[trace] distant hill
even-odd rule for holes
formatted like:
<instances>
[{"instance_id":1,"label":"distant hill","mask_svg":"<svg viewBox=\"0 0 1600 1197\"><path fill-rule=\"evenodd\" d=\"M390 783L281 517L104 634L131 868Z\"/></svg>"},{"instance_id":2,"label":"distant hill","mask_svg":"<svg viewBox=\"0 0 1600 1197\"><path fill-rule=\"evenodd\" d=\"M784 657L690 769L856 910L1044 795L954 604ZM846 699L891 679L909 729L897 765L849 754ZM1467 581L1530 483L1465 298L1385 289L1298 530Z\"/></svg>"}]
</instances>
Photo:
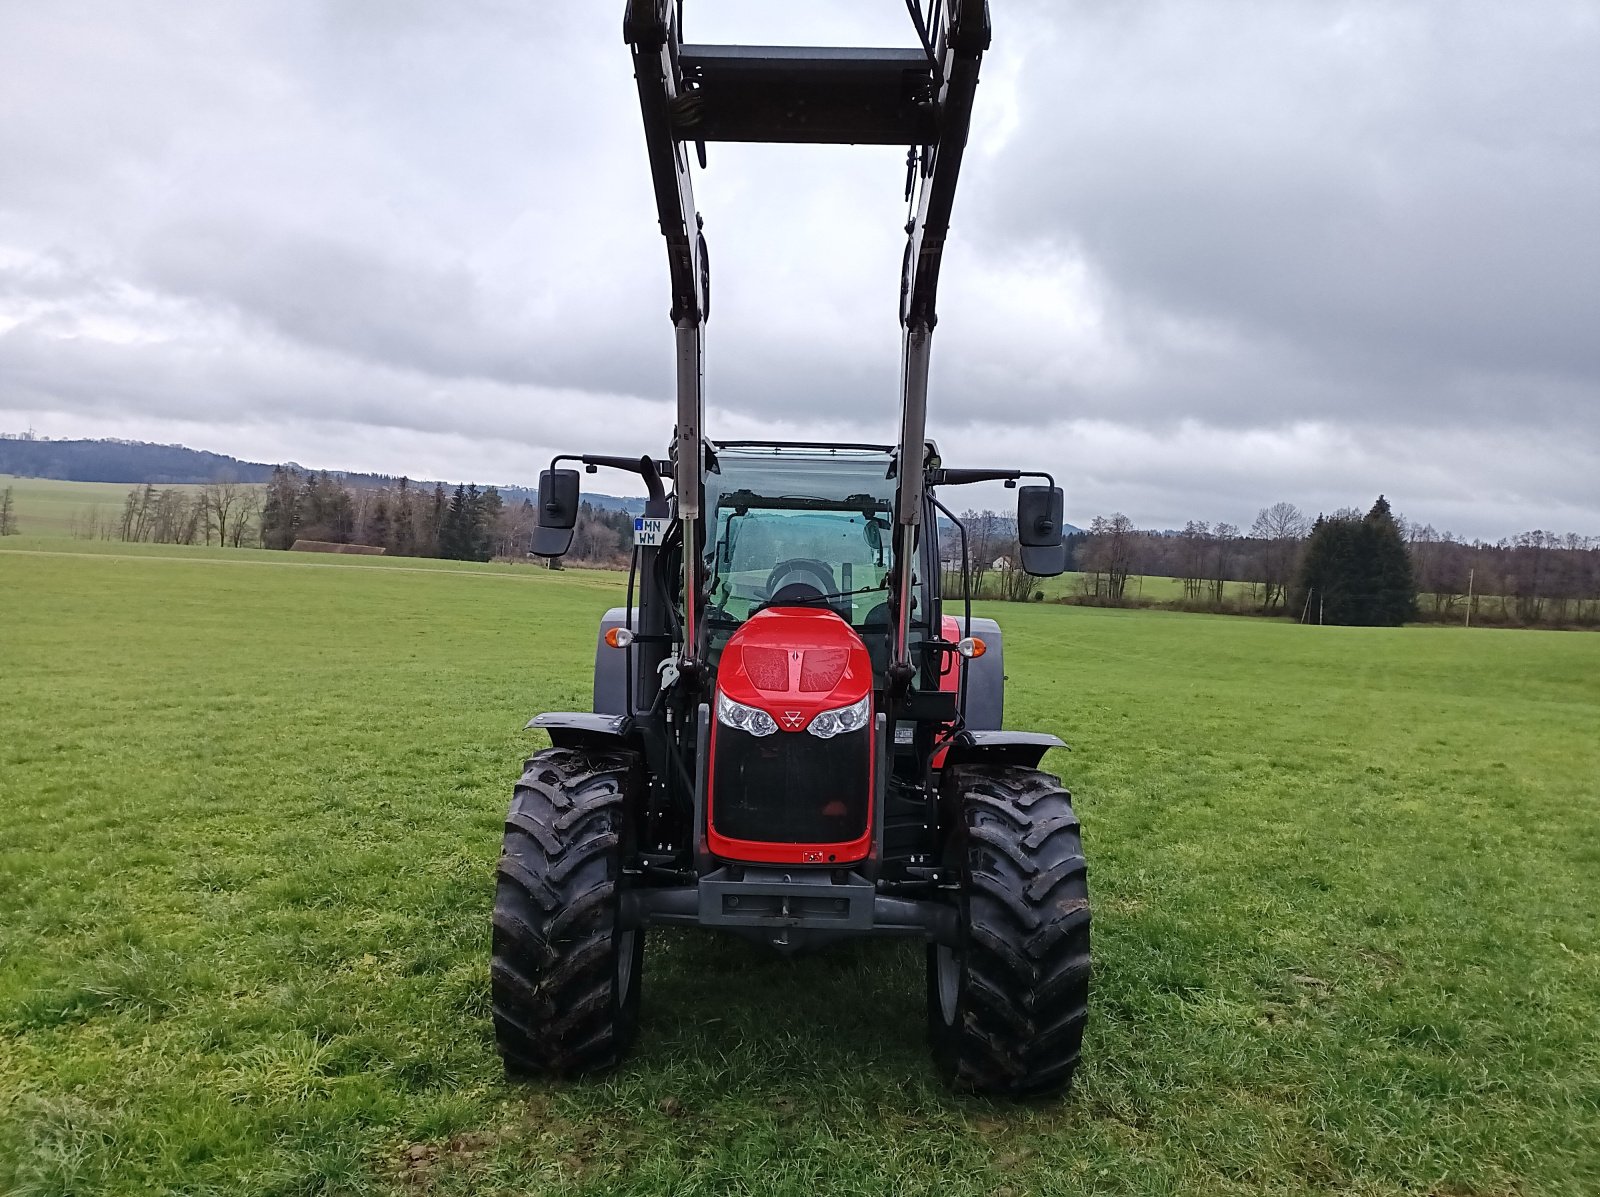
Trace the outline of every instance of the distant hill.
<instances>
[{"instance_id":1,"label":"distant hill","mask_svg":"<svg viewBox=\"0 0 1600 1197\"><path fill-rule=\"evenodd\" d=\"M0 437L0 473L56 480L161 485L207 483L228 475L239 482L265 482L271 476L273 465L241 461L233 457L180 446L118 440L53 440Z\"/></svg>"},{"instance_id":2,"label":"distant hill","mask_svg":"<svg viewBox=\"0 0 1600 1197\"><path fill-rule=\"evenodd\" d=\"M247 461L185 446L112 439L82 440L57 440L0 436L0 474L53 480L138 485L149 483L161 486L206 483L224 479L248 483L268 482L276 464ZM599 509L642 512L644 499L584 493L583 498ZM385 475L329 470L353 486L388 484L398 479ZM504 500L514 503L538 498L536 490L514 485L498 486ZM412 480L418 487L433 487L434 480ZM296 463L282 463L304 472L311 472Z\"/></svg>"},{"instance_id":3,"label":"distant hill","mask_svg":"<svg viewBox=\"0 0 1600 1197\"><path fill-rule=\"evenodd\" d=\"M266 483L276 465L249 461L184 446L111 439L87 440L52 440L0 435L0 474L66 481L163 485L202 484L223 479L249 483ZM643 513L644 498L584 492L582 498L598 509ZM378 486L397 482L396 476L329 470L352 486ZM537 500L537 490L515 485L498 485L497 489L508 503ZM411 480L414 486L432 488L434 480ZM1068 536L1083 531L1070 524L1064 526ZM282 463L304 472L311 472L295 463Z\"/></svg>"}]
</instances>

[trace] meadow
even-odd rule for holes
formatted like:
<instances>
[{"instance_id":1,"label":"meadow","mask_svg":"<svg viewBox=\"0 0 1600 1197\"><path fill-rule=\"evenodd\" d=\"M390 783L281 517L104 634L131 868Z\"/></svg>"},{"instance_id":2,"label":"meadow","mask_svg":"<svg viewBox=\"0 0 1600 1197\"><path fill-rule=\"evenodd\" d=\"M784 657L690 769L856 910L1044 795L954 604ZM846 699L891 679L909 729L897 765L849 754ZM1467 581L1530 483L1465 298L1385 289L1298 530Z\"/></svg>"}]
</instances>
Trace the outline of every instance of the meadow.
<instances>
[{"instance_id":1,"label":"meadow","mask_svg":"<svg viewBox=\"0 0 1600 1197\"><path fill-rule=\"evenodd\" d=\"M1007 628L1008 724L1059 733L1074 749L1046 758L1076 792L1090 862L1097 976L1084 1069L1066 1100L1018 1106L949 1096L936 1082L923 1043L922 959L914 945L861 945L790 961L696 933L654 934L647 951L642 1039L615 1074L584 1083L507 1086L494 1056L487 1001L488 918L501 820L521 758L543 741L521 727L538 710L584 708L596 619L622 596L619 574L12 538L0 545L0 1194L416 1194L1419 1194L1460 1197L1600 1193L1600 636L1533 631L1315 628L1270 621L1052 605L982 605Z\"/></svg>"},{"instance_id":2,"label":"meadow","mask_svg":"<svg viewBox=\"0 0 1600 1197\"><path fill-rule=\"evenodd\" d=\"M27 536L62 537L97 534L103 524L115 526L133 486L129 484L69 481L0 475L0 491L11 489L20 533ZM197 485L180 485L172 488L189 494L203 489Z\"/></svg>"}]
</instances>

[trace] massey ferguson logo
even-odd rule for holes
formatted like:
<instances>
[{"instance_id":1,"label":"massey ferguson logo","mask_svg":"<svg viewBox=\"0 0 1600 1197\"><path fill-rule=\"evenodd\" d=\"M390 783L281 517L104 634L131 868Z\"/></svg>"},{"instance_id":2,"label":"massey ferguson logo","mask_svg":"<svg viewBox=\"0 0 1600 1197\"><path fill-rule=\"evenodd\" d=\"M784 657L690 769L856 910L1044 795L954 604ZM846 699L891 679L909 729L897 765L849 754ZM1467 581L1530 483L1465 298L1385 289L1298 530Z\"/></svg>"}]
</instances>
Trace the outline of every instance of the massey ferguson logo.
<instances>
[{"instance_id":1,"label":"massey ferguson logo","mask_svg":"<svg viewBox=\"0 0 1600 1197\"><path fill-rule=\"evenodd\" d=\"M793 730L798 730L803 722L803 713L796 711L785 711L783 715L783 719L786 726Z\"/></svg>"}]
</instances>

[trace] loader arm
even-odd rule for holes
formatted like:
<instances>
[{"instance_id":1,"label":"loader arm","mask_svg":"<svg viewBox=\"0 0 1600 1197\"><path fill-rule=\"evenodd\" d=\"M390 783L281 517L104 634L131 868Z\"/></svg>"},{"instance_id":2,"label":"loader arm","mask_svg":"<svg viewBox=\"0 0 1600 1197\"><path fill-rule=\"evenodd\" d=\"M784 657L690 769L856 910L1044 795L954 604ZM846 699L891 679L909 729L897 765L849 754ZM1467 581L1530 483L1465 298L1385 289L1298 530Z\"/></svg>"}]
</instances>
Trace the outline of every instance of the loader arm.
<instances>
[{"instance_id":1,"label":"loader arm","mask_svg":"<svg viewBox=\"0 0 1600 1197\"><path fill-rule=\"evenodd\" d=\"M900 318L903 329L896 548L899 565L893 673L901 685L908 684L914 670L908 647L915 539L922 518L930 345L941 262L983 54L990 42L987 0L905 0L919 45L911 48L819 48L694 45L682 41L682 0L627 0L623 36L631 47L660 227L667 244L676 348L675 488L685 544L683 669L694 677L701 583L695 561L701 537L704 429L703 326L709 315L709 259L692 190L690 152L704 165L706 143L720 141L828 144L902 144L908 146L907 199L913 203L901 284Z\"/></svg>"}]
</instances>

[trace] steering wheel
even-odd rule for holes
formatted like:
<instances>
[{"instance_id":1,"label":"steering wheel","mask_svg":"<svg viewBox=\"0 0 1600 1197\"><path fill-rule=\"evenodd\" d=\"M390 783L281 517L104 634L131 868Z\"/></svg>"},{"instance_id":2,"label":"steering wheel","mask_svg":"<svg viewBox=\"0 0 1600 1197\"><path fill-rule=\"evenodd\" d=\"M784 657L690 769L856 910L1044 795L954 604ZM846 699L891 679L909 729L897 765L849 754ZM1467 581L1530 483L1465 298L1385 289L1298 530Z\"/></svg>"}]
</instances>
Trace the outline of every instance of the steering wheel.
<instances>
[{"instance_id":1,"label":"steering wheel","mask_svg":"<svg viewBox=\"0 0 1600 1197\"><path fill-rule=\"evenodd\" d=\"M821 600L825 593L810 583L803 581L795 581L786 583L760 606L764 608L788 605L809 605Z\"/></svg>"},{"instance_id":2,"label":"steering wheel","mask_svg":"<svg viewBox=\"0 0 1600 1197\"><path fill-rule=\"evenodd\" d=\"M769 605L776 599L781 592L797 585L803 585L814 589L815 593L805 595L793 594L785 596L791 600L803 597L813 599L835 594L838 588L832 568L825 562L815 559L796 558L779 562L769 574L766 584Z\"/></svg>"}]
</instances>

